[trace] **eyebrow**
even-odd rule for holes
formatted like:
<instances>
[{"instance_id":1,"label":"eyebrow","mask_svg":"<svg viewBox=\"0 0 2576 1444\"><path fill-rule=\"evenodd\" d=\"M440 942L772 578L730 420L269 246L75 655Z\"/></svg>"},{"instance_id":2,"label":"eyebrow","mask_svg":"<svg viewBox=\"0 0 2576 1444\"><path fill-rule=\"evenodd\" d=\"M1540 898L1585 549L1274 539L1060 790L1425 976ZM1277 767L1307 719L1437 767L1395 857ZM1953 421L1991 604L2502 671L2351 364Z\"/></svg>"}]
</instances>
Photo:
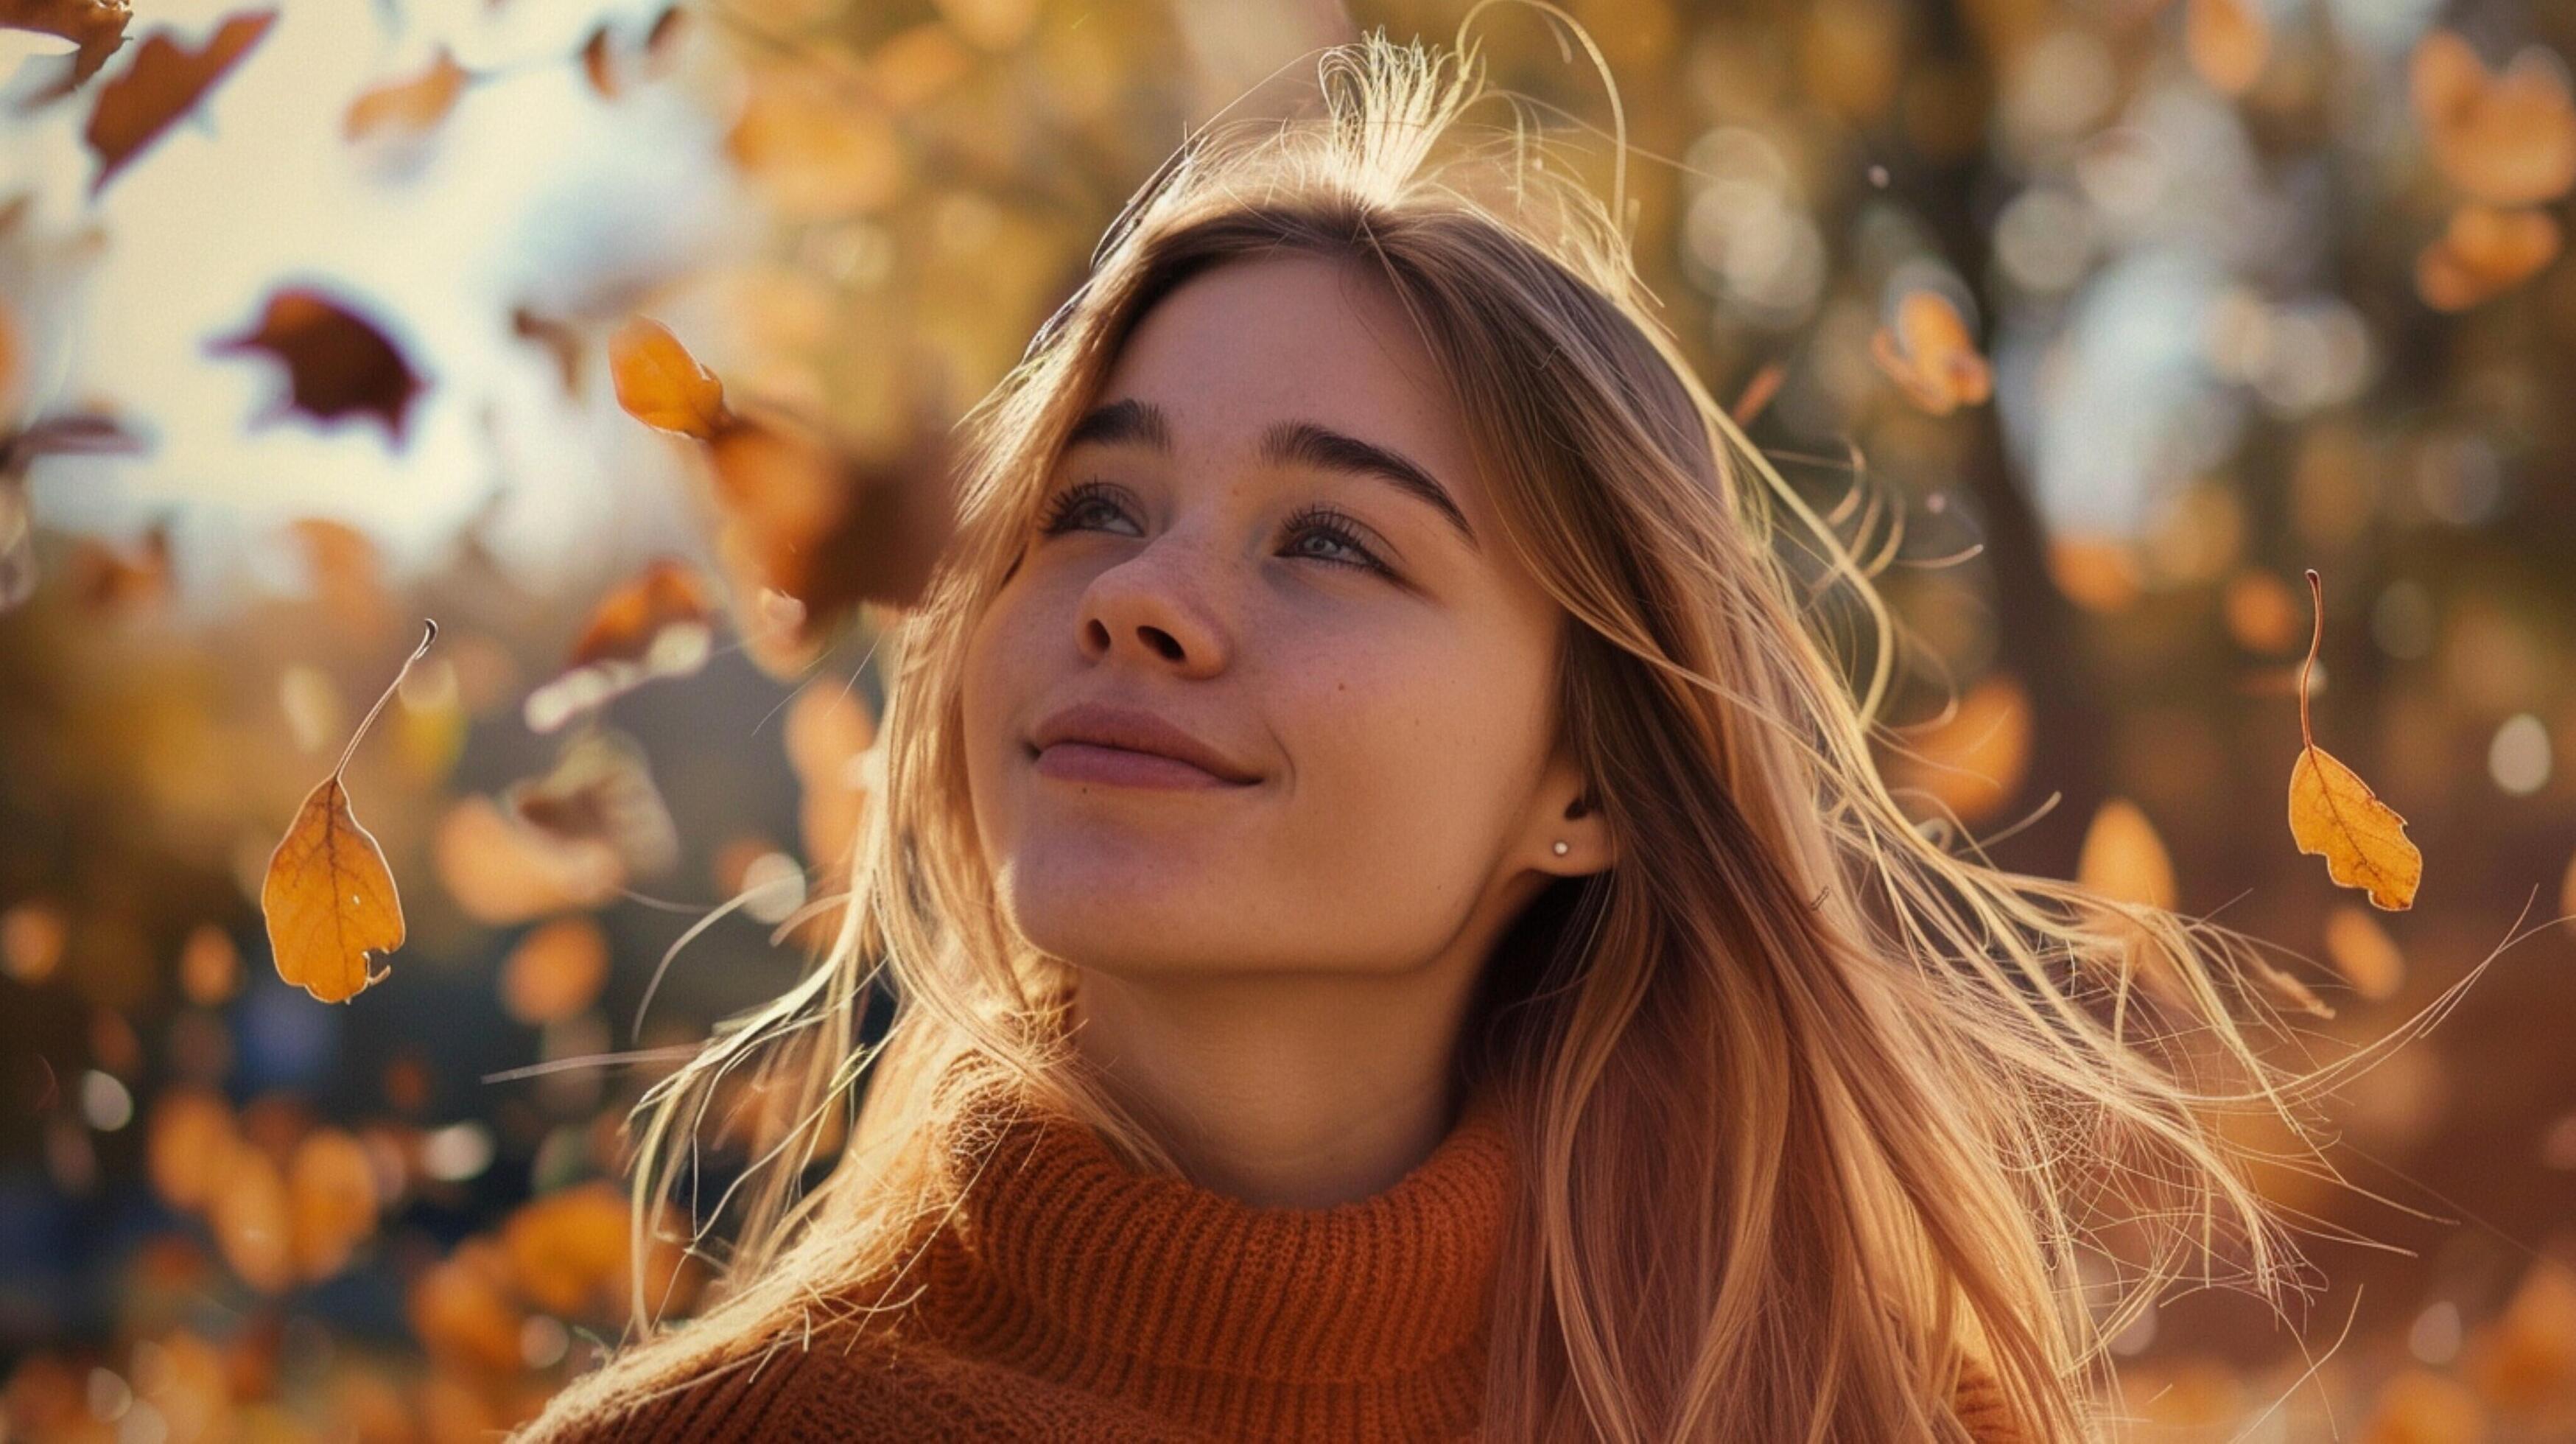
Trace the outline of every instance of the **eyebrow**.
<instances>
[{"instance_id":1,"label":"eyebrow","mask_svg":"<svg viewBox=\"0 0 2576 1444\"><path fill-rule=\"evenodd\" d=\"M1451 494L1424 469L1397 451L1308 421L1282 421L1265 430L1259 454L1267 461L1377 477L1437 509L1473 549L1479 547L1475 533ZM1064 445L1138 443L1166 453L1172 449L1171 430L1165 414L1151 403L1131 398L1101 405L1088 412L1071 430Z\"/></svg>"}]
</instances>

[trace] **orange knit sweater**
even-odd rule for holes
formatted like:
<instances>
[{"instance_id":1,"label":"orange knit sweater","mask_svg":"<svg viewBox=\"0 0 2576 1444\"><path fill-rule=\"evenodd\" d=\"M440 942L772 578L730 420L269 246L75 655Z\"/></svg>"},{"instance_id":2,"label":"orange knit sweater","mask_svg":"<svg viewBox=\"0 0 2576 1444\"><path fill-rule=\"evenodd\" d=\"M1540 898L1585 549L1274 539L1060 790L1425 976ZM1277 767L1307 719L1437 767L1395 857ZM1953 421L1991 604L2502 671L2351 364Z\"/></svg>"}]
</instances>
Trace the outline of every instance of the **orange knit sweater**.
<instances>
[{"instance_id":1,"label":"orange knit sweater","mask_svg":"<svg viewBox=\"0 0 2576 1444\"><path fill-rule=\"evenodd\" d=\"M1176 1178L1132 1172L1086 1126L985 1089L967 1091L942 1126L937 1152L961 1200L890 1297L905 1301L891 1333L835 1324L769 1355L653 1398L596 1398L576 1385L518 1437L517 1444L779 1440L1452 1440L1474 1437L1483 1385L1486 1301L1518 1179L1509 1137L1490 1097L1474 1097L1436 1151L1392 1187L1367 1199L1319 1210L1254 1207ZM1992 1380L1972 1371L1952 1405L1982 1444L2024 1444ZM879 1285L845 1297L875 1301Z\"/></svg>"}]
</instances>

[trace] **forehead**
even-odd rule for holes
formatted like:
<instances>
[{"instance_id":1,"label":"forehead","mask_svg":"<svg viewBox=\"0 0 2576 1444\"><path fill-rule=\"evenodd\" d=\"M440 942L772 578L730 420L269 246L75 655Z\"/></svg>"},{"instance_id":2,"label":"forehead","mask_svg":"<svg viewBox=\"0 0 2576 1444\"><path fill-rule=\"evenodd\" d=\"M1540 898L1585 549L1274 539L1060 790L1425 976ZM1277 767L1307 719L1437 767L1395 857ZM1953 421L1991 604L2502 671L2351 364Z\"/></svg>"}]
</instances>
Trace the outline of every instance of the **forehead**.
<instances>
[{"instance_id":1,"label":"forehead","mask_svg":"<svg viewBox=\"0 0 2576 1444\"><path fill-rule=\"evenodd\" d=\"M1484 501L1469 439L1450 384L1391 289L1355 264L1306 255L1227 262L1182 284L1147 313L1114 362L1099 400L1151 401L1169 417L1176 453L1206 459L1254 447L1270 424L1283 420L1310 421L1404 453L1445 484L1474 521Z\"/></svg>"}]
</instances>

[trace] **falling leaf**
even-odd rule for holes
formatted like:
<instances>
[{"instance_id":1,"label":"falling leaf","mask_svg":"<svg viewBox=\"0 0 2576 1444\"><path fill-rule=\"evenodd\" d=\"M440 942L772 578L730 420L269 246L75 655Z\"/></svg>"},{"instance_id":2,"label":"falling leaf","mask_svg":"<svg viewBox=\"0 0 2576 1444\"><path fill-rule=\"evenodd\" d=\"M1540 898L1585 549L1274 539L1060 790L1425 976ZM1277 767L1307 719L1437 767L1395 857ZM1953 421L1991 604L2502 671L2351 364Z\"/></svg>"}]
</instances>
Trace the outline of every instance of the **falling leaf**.
<instances>
[{"instance_id":1,"label":"falling leaf","mask_svg":"<svg viewBox=\"0 0 2576 1444\"><path fill-rule=\"evenodd\" d=\"M2404 818L2382 802L2360 776L2314 743L2310 720L2308 669L2313 666L2322 638L2321 579L2313 568L2306 573L2317 618L2299 689L2302 750L2290 776L2289 821L2299 852L2325 855L2331 880L2343 886L2366 889L2371 904L2384 910L2410 909L2422 875L2421 853L2403 834Z\"/></svg>"},{"instance_id":2,"label":"falling leaf","mask_svg":"<svg viewBox=\"0 0 2576 1444\"><path fill-rule=\"evenodd\" d=\"M467 915L487 925L507 926L556 912L596 906L615 897L625 881L625 866L616 849L596 838L557 839L514 819L488 797L474 796L459 800L443 817L433 837L432 860L445 891Z\"/></svg>"},{"instance_id":3,"label":"falling leaf","mask_svg":"<svg viewBox=\"0 0 2576 1444\"><path fill-rule=\"evenodd\" d=\"M703 666L711 650L713 601L706 584L694 567L674 557L655 558L634 578L603 597L571 651L566 672L531 692L523 706L524 720L532 731L547 733L648 681L691 674Z\"/></svg>"},{"instance_id":4,"label":"falling leaf","mask_svg":"<svg viewBox=\"0 0 2576 1444\"><path fill-rule=\"evenodd\" d=\"M2430 154L2450 183L2480 202L2501 207L2536 205L2554 201L2576 185L2576 109L2563 68L2545 47L2526 46L2500 75L2491 73L2466 39L2454 31L2437 27L2427 32L2414 51L2410 68L2411 97Z\"/></svg>"},{"instance_id":5,"label":"falling leaf","mask_svg":"<svg viewBox=\"0 0 2576 1444\"><path fill-rule=\"evenodd\" d=\"M1991 369L1977 349L1958 308L1947 296L1935 290L1921 289L1908 292L1899 303L1894 332L1883 326L1872 335L1872 359L1924 412L1946 416L1960 405L1983 403L1991 393Z\"/></svg>"},{"instance_id":6,"label":"falling leaf","mask_svg":"<svg viewBox=\"0 0 2576 1444\"><path fill-rule=\"evenodd\" d=\"M2227 96L2241 95L2253 87L2269 56L2271 41L2270 27L2259 5L2252 0L2187 0L2184 49L2195 71L2214 89Z\"/></svg>"},{"instance_id":7,"label":"falling leaf","mask_svg":"<svg viewBox=\"0 0 2576 1444\"><path fill-rule=\"evenodd\" d=\"M500 991L505 1008L518 1021L533 1025L552 1023L579 1015L595 1001L608 975L610 964L609 942L597 923L587 916L572 916L548 922L531 931L513 950L501 968Z\"/></svg>"},{"instance_id":8,"label":"falling leaf","mask_svg":"<svg viewBox=\"0 0 2576 1444\"><path fill-rule=\"evenodd\" d=\"M649 318L633 317L609 342L612 375L619 404L634 418L661 429L707 441L731 424L720 381L696 362L667 327Z\"/></svg>"},{"instance_id":9,"label":"falling leaf","mask_svg":"<svg viewBox=\"0 0 2576 1444\"><path fill-rule=\"evenodd\" d=\"M403 441L408 409L425 385L392 341L373 322L315 290L285 287L271 294L259 322L247 331L207 343L213 353L267 352L288 369L290 393L253 421L257 425L275 421L291 407L327 423L354 412L375 416L396 445Z\"/></svg>"},{"instance_id":10,"label":"falling leaf","mask_svg":"<svg viewBox=\"0 0 2576 1444\"><path fill-rule=\"evenodd\" d=\"M160 31L147 38L121 73L103 84L83 136L100 163L90 187L92 195L218 83L266 33L279 13L272 9L227 16L202 49L191 49Z\"/></svg>"},{"instance_id":11,"label":"falling leaf","mask_svg":"<svg viewBox=\"0 0 2576 1444\"><path fill-rule=\"evenodd\" d=\"M667 872L676 862L679 848L676 828L649 771L642 748L622 733L601 729L578 735L567 744L544 777L513 785L504 800L520 819L561 842L598 841L610 847L630 874L651 877Z\"/></svg>"},{"instance_id":12,"label":"falling leaf","mask_svg":"<svg viewBox=\"0 0 2576 1444\"><path fill-rule=\"evenodd\" d=\"M445 118L473 76L455 62L446 46L439 47L428 66L416 75L380 84L362 93L351 104L343 119L344 136L353 141L379 136L426 134Z\"/></svg>"},{"instance_id":13,"label":"falling leaf","mask_svg":"<svg viewBox=\"0 0 2576 1444\"><path fill-rule=\"evenodd\" d=\"M438 630L433 620L420 643L353 734L336 767L308 797L269 861L260 901L279 975L324 1002L344 1002L388 975L389 970L371 969L371 959L401 947L406 933L395 881L374 838L357 821L341 780L351 756L411 665L428 650Z\"/></svg>"},{"instance_id":14,"label":"falling leaf","mask_svg":"<svg viewBox=\"0 0 2576 1444\"><path fill-rule=\"evenodd\" d=\"M88 81L123 44L132 13L126 0L0 0L0 27L53 35L77 45L74 63L61 89L68 90Z\"/></svg>"},{"instance_id":15,"label":"falling leaf","mask_svg":"<svg viewBox=\"0 0 2576 1444\"><path fill-rule=\"evenodd\" d=\"M2563 231L2555 216L2541 210L2505 210L2469 204L2454 212L2444 232L2418 255L2416 281L2418 293L2430 308L2454 312L2468 309L2516 287L2555 261L2563 246Z\"/></svg>"},{"instance_id":16,"label":"falling leaf","mask_svg":"<svg viewBox=\"0 0 2576 1444\"><path fill-rule=\"evenodd\" d=\"M902 606L918 599L955 524L938 434L924 425L907 452L865 458L818 423L777 404L751 401L710 445L715 499L722 518L716 546L740 598L764 588L796 604L784 619L788 655L812 655L841 617L863 601ZM757 616L746 620L743 631L769 630Z\"/></svg>"}]
</instances>

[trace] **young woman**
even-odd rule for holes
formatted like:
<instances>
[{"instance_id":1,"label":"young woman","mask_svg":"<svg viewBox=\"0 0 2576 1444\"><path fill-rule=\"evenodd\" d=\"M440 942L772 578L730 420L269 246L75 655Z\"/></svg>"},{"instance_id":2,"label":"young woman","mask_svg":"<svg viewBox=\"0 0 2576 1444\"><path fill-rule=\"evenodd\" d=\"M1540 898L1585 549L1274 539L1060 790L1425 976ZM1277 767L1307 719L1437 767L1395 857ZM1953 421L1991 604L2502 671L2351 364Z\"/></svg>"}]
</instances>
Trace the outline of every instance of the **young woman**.
<instances>
[{"instance_id":1,"label":"young woman","mask_svg":"<svg viewBox=\"0 0 2576 1444\"><path fill-rule=\"evenodd\" d=\"M1649 318L1609 209L1465 126L1476 65L1377 40L1328 56L1323 115L1245 140L1187 146L1121 216L1087 281L973 419L957 536L926 599L893 633L882 781L838 943L817 971L648 1095L637 1218L678 1179L694 1114L740 1069L794 1088L796 1131L763 1162L716 1305L572 1384L527 1440L759 1438L2062 1440L2096 1433L2110 1337L2216 1237L2267 1296L2297 1255L2247 1186L2215 1115L2297 1102L2240 1031L2242 940L2218 928L1954 857L1910 823L1871 764L1885 648L1859 701L1813 636L1771 528L1774 508L1883 624L1865 574L1712 401ZM2138 1272L2107 1296L2091 1248L2114 1233ZM862 1047L859 1019L881 975L896 1003L882 1043ZM808 1194L794 1178L846 1121L838 1166ZM2234 1064L2244 1091L2194 1091L2212 1063Z\"/></svg>"}]
</instances>

